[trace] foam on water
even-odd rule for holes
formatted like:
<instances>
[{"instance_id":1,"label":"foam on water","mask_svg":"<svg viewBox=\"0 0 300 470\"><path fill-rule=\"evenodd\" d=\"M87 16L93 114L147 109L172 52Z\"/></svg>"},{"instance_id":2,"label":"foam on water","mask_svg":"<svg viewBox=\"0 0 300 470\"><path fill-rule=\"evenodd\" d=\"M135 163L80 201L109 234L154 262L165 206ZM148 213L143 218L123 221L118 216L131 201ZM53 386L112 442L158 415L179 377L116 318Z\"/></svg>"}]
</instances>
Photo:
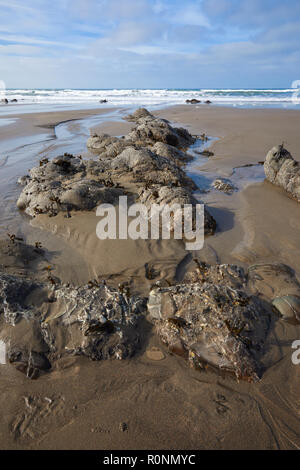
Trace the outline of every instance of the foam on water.
<instances>
[{"instance_id":1,"label":"foam on water","mask_svg":"<svg viewBox=\"0 0 300 470\"><path fill-rule=\"evenodd\" d=\"M218 105L225 105L250 107L254 106L265 107L283 107L300 108L300 97L297 89L289 88L284 89L101 89L97 90L71 89L10 89L6 90L6 96L9 101L15 99L24 104L58 104L62 105L97 104L101 100L107 100L108 104L100 104L103 106L122 106L126 105L147 106L156 106L178 104L183 104L188 99L197 99L203 102L209 100Z\"/></svg>"}]
</instances>

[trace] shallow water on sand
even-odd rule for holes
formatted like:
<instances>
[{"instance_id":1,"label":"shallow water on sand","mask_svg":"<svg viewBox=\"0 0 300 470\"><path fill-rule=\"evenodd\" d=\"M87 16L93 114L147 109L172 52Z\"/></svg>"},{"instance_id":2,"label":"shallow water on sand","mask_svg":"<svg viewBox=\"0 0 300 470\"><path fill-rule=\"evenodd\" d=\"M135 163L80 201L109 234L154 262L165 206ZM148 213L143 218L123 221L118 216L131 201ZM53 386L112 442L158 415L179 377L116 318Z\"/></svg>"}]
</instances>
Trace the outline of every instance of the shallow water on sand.
<instances>
[{"instance_id":1,"label":"shallow water on sand","mask_svg":"<svg viewBox=\"0 0 300 470\"><path fill-rule=\"evenodd\" d=\"M121 120L122 115L127 113L123 108L109 113L87 117L83 119L64 122L56 126L54 130L54 135L51 133L45 133L0 141L0 214L1 220L0 233L14 230L16 234L24 217L18 210L15 204L22 189L17 182L18 178L27 174L30 169L38 164L41 158L53 158L61 153L66 153L81 154L85 156L94 157L87 151L86 142L90 134L90 128L104 122L111 121Z\"/></svg>"},{"instance_id":2,"label":"shallow water on sand","mask_svg":"<svg viewBox=\"0 0 300 470\"><path fill-rule=\"evenodd\" d=\"M192 155L195 158L187 165L186 170L187 174L193 179L200 189L200 193L216 192L217 190L212 185L215 179L220 176L215 172L211 172L201 169L207 162L210 157L201 154L203 151L208 149L212 144L219 139L215 137L208 137L207 142L199 139L189 148L188 153ZM265 178L263 165L259 164L250 164L240 167L234 168L232 174L228 180L232 183L236 190L240 190L245 189L248 185L263 182Z\"/></svg>"}]
</instances>

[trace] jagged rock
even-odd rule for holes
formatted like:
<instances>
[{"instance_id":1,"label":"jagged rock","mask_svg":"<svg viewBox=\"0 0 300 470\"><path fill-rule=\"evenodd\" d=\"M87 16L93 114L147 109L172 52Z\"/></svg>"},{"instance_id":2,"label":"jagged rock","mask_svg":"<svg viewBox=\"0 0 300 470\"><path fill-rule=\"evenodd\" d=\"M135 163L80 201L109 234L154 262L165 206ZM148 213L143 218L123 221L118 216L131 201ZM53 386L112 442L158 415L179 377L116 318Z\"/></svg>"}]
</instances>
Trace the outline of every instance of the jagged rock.
<instances>
[{"instance_id":1,"label":"jagged rock","mask_svg":"<svg viewBox=\"0 0 300 470\"><path fill-rule=\"evenodd\" d=\"M164 204L169 205L177 204L181 205L188 204L196 204L197 202L194 198L189 191L181 187L160 186L155 184L149 189L144 188L140 191L139 196L139 201L149 207L154 203L160 205Z\"/></svg>"},{"instance_id":2,"label":"jagged rock","mask_svg":"<svg viewBox=\"0 0 300 470\"><path fill-rule=\"evenodd\" d=\"M260 365L260 358L263 351L264 344L270 325L270 312L258 298L247 293L246 286L247 279L243 270L239 267L224 265L210 266L199 262L198 269L187 276L184 283L175 286L162 288L158 287L153 289L150 293L148 305L148 309L150 316L156 325L157 332L163 342L167 344L170 350L187 358L194 367L201 367L208 365L214 368L235 374L239 378L251 381L258 381L261 374Z\"/></svg>"},{"instance_id":3,"label":"jagged rock","mask_svg":"<svg viewBox=\"0 0 300 470\"><path fill-rule=\"evenodd\" d=\"M34 317L35 313L26 303L26 298L39 286L33 281L29 281L21 277L6 274L2 272L0 275L0 317L3 313L6 322L14 326L22 318L29 320Z\"/></svg>"},{"instance_id":4,"label":"jagged rock","mask_svg":"<svg viewBox=\"0 0 300 470\"><path fill-rule=\"evenodd\" d=\"M133 129L124 139L136 142L144 142L145 145L155 144L157 142L162 142L175 147L185 149L196 141L187 130L183 128L173 128L167 120L157 118L149 113L145 117L137 118L136 125Z\"/></svg>"},{"instance_id":5,"label":"jagged rock","mask_svg":"<svg viewBox=\"0 0 300 470\"><path fill-rule=\"evenodd\" d=\"M160 206L166 205L171 206L178 204L182 207L188 204L194 206L199 203L187 189L180 187L175 187L154 185L149 188L144 188L140 191L138 200L150 210L154 203ZM207 210L204 207L204 233L206 236L213 235L216 229L216 222ZM179 219L181 224L182 216L180 212ZM174 223L177 223L176 213L174 219ZM174 230L174 224L170 227ZM195 215L193 211L192 217Z\"/></svg>"},{"instance_id":6,"label":"jagged rock","mask_svg":"<svg viewBox=\"0 0 300 470\"><path fill-rule=\"evenodd\" d=\"M17 202L18 209L25 211L28 215L33 216L44 213L51 215L55 215L59 212L73 210L91 210L101 203L113 203L122 193L118 188L108 188L103 181L97 180L93 176L97 167L99 174L104 168L100 162L92 164L88 163L84 163L81 159L68 155L55 158L50 162L46 161L30 171L30 180L23 190Z\"/></svg>"},{"instance_id":7,"label":"jagged rock","mask_svg":"<svg viewBox=\"0 0 300 470\"><path fill-rule=\"evenodd\" d=\"M119 142L120 139L116 138L118 137L113 137L107 134L99 134L95 133L88 139L87 143L87 147L90 149L97 150L102 153L102 152L106 151L106 148L111 145Z\"/></svg>"},{"instance_id":8,"label":"jagged rock","mask_svg":"<svg viewBox=\"0 0 300 470\"><path fill-rule=\"evenodd\" d=\"M109 102L105 99L103 99L99 101L101 102L99 103L103 104Z\"/></svg>"},{"instance_id":9,"label":"jagged rock","mask_svg":"<svg viewBox=\"0 0 300 470\"><path fill-rule=\"evenodd\" d=\"M198 188L191 178L190 178L169 159L156 154L145 148L141 149L136 149L133 147L129 147L111 161L111 166L112 170L118 170L122 169L127 171L132 170L134 178L136 182L147 182L150 184L156 184L188 187L191 191Z\"/></svg>"},{"instance_id":10,"label":"jagged rock","mask_svg":"<svg viewBox=\"0 0 300 470\"><path fill-rule=\"evenodd\" d=\"M44 339L52 352L60 352L61 346L60 330L65 332L65 338L64 349L70 352L87 356L94 360L106 359L111 357L121 359L132 356L138 347L139 337L136 329L137 323L144 309L144 300L108 287L104 282L94 287L92 285L84 286L78 289L63 287L56 290L55 295L56 300L52 314L48 315L42 325Z\"/></svg>"},{"instance_id":11,"label":"jagged rock","mask_svg":"<svg viewBox=\"0 0 300 470\"><path fill-rule=\"evenodd\" d=\"M0 273L0 320L3 313L4 320L14 326L23 318L28 322L32 322L32 328L39 328L39 332L48 348L48 357L54 360L66 354L84 355L94 360L112 358L123 359L133 355L139 344L139 336L137 325L145 310L145 300L139 297L131 296L129 290L125 288L115 289L108 287L105 282L98 283L94 281L83 287L75 288L57 284L51 287L50 283L36 282L28 279ZM23 364L23 371L28 371L29 376L36 376L36 369L45 370L51 367L48 359L43 353L31 351L30 344L26 350L23 343L21 349L15 345L9 356L11 362Z\"/></svg>"},{"instance_id":12,"label":"jagged rock","mask_svg":"<svg viewBox=\"0 0 300 470\"><path fill-rule=\"evenodd\" d=\"M230 181L230 180L223 178L217 178L212 184L213 187L218 190L230 194L234 192L236 188L235 187Z\"/></svg>"},{"instance_id":13,"label":"jagged rock","mask_svg":"<svg viewBox=\"0 0 300 470\"><path fill-rule=\"evenodd\" d=\"M87 142L87 146L89 150L98 155L102 158L114 158L120 154L125 149L130 146L135 146L135 143L130 141L126 141L120 138L112 137L106 134L95 134L89 138Z\"/></svg>"},{"instance_id":14,"label":"jagged rock","mask_svg":"<svg viewBox=\"0 0 300 470\"><path fill-rule=\"evenodd\" d=\"M191 161L193 158L192 156L172 146L165 144L161 142L157 142L151 149L156 154L169 159L179 166L183 165Z\"/></svg>"},{"instance_id":15,"label":"jagged rock","mask_svg":"<svg viewBox=\"0 0 300 470\"><path fill-rule=\"evenodd\" d=\"M24 175L26 176L19 177L17 181L18 184L22 186L26 186L30 181L31 179L29 175Z\"/></svg>"},{"instance_id":16,"label":"jagged rock","mask_svg":"<svg viewBox=\"0 0 300 470\"><path fill-rule=\"evenodd\" d=\"M128 147L132 147L136 149L143 147L142 143L139 143L128 140L126 140L123 138L112 137L106 134L94 134L87 140L87 146L89 150L98 155L102 159L111 159L117 157L121 153Z\"/></svg>"},{"instance_id":17,"label":"jagged rock","mask_svg":"<svg viewBox=\"0 0 300 470\"><path fill-rule=\"evenodd\" d=\"M264 167L266 178L272 183L284 189L288 194L299 202L300 202L300 163L294 160L291 154L281 145L280 146L274 147L267 155Z\"/></svg>"},{"instance_id":18,"label":"jagged rock","mask_svg":"<svg viewBox=\"0 0 300 470\"><path fill-rule=\"evenodd\" d=\"M139 119L147 117L151 117L153 116L147 109L143 108L139 108L132 114L125 117L123 119L131 122L137 122Z\"/></svg>"}]
</instances>

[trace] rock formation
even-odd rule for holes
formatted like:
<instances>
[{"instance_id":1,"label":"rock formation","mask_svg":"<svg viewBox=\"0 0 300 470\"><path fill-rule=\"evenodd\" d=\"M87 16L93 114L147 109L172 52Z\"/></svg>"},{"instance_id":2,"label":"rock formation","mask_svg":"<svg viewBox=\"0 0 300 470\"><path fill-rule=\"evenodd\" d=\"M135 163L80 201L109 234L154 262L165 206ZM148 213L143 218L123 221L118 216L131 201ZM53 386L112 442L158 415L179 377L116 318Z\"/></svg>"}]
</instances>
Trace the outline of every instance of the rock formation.
<instances>
[{"instance_id":1,"label":"rock formation","mask_svg":"<svg viewBox=\"0 0 300 470\"><path fill-rule=\"evenodd\" d=\"M99 160L86 160L67 154L55 158L51 161L44 159L40 161L40 166L32 169L28 175L19 179L19 183L24 187L17 203L18 207L29 215L33 217L43 213L53 216L62 211L68 212L75 210L91 210L103 203L113 203L117 202L118 197L124 194L124 187L130 186L130 192L137 202L143 202L150 207L152 201L159 205L178 203L195 205L197 202L192 193L198 189L194 181L185 174L183 167L192 157L183 151L196 140L185 129L172 127L168 122L157 118L144 109L140 109L127 118L132 121L136 121L136 125L128 135L122 138L112 137L106 134L93 135L88 139L87 147L99 156ZM205 209L205 234L214 234L216 223L211 215Z\"/></svg>"},{"instance_id":2,"label":"rock formation","mask_svg":"<svg viewBox=\"0 0 300 470\"><path fill-rule=\"evenodd\" d=\"M299 324L300 314L300 286L290 269L283 265L260 265L251 267L248 274L238 267L227 265L217 265L213 266L197 262L199 268L187 275L183 283L169 287L154 287L150 292L148 304L149 314L161 339L171 351L186 358L194 367L201 368L209 366L215 369L236 375L237 378L253 381L258 381L262 373L261 361L264 351L264 345L272 323L272 316L277 319L271 307L273 305L283 319ZM270 286L269 282L276 286L276 277L280 289L285 288L286 295L274 297L274 289L270 292L266 291Z\"/></svg>"},{"instance_id":3,"label":"rock formation","mask_svg":"<svg viewBox=\"0 0 300 470\"><path fill-rule=\"evenodd\" d=\"M293 198L295 198L299 203L300 199L300 163L294 160L291 154L285 149L283 145L274 147L267 155L264 167L266 178L272 183L282 188Z\"/></svg>"},{"instance_id":4,"label":"rock formation","mask_svg":"<svg viewBox=\"0 0 300 470\"><path fill-rule=\"evenodd\" d=\"M110 358L122 359L133 355L139 343L139 335L136 327L145 309L145 300L130 295L130 291L126 286L115 289L108 287L105 282L92 281L88 285L77 288L70 287L54 282L38 282L31 279L0 272L0 321L2 325L1 334L3 330L3 321L15 327L21 322L25 322L26 326L42 338L40 350L32 350L30 344L20 342L20 337L16 345L12 339L9 346L8 355L9 361L15 364L31 378L36 378L40 370L47 370L51 368L50 362L66 354L79 355L84 355L94 360L98 360Z\"/></svg>"},{"instance_id":5,"label":"rock formation","mask_svg":"<svg viewBox=\"0 0 300 470\"><path fill-rule=\"evenodd\" d=\"M228 194L232 194L236 188L235 187L231 182L231 181L225 178L217 178L212 184L213 188L214 188L220 191L224 192Z\"/></svg>"},{"instance_id":6,"label":"rock formation","mask_svg":"<svg viewBox=\"0 0 300 470\"><path fill-rule=\"evenodd\" d=\"M113 203L122 193L119 189L112 187L108 188L100 178L95 176L95 169L98 174L103 170L99 161L96 170L94 165L88 161L84 162L80 159L68 154L54 158L51 162L42 160L39 167L33 168L30 172L30 179L22 180L23 184L27 182L17 202L18 208L25 211L28 215L33 216L44 213L51 215L56 215L59 211L80 210L91 210L101 203Z\"/></svg>"}]
</instances>

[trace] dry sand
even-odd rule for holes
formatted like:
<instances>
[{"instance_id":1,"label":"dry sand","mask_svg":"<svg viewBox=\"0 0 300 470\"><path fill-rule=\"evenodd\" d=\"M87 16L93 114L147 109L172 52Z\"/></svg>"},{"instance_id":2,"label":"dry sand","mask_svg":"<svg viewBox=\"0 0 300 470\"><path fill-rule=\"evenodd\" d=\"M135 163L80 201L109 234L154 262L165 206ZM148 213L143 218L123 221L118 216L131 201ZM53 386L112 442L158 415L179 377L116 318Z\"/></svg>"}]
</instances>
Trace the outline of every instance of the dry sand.
<instances>
[{"instance_id":1,"label":"dry sand","mask_svg":"<svg viewBox=\"0 0 300 470\"><path fill-rule=\"evenodd\" d=\"M288 449L300 448L299 393L299 367L291 363L291 342L300 338L300 328L279 321L268 340L265 364L269 367L260 384L238 383L231 378L219 376L212 372L200 373L188 368L183 359L170 355L157 338L146 318L141 329L143 348L135 358L127 361L110 361L96 363L80 358L64 358L56 363L52 372L36 381L30 381L9 365L0 367L0 391L2 398L0 410L0 447L15 449ZM185 270L194 266L192 260L180 242L99 242L95 233L97 219L93 213L73 214L71 220L60 215L54 218L41 217L29 226L26 220L22 229L27 242L41 241L47 252L47 259L55 268L54 273L64 281L79 284L96 277L105 278L113 285L123 280L131 280L136 292L146 293L151 283L146 277L146 267L149 263L158 271L160 279L180 280ZM292 266L300 278L299 241L300 229L298 204L272 185L262 181L230 196L214 192L203 197L218 223L218 233L206 240L204 251L196 254L200 260L211 262L228 262L247 266L255 262L280 261ZM155 113L187 127L195 134L203 133L220 138L212 147L215 154L200 170L230 177L235 167L264 160L267 150L284 140L293 157L299 160L298 135L300 112L272 110L248 110L207 107L178 106ZM105 123L100 130L116 135L128 132L129 123ZM13 259L10 272L25 271ZM42 124L57 122L55 116L43 116ZM126 423L128 430L120 431L120 423Z\"/></svg>"}]
</instances>

